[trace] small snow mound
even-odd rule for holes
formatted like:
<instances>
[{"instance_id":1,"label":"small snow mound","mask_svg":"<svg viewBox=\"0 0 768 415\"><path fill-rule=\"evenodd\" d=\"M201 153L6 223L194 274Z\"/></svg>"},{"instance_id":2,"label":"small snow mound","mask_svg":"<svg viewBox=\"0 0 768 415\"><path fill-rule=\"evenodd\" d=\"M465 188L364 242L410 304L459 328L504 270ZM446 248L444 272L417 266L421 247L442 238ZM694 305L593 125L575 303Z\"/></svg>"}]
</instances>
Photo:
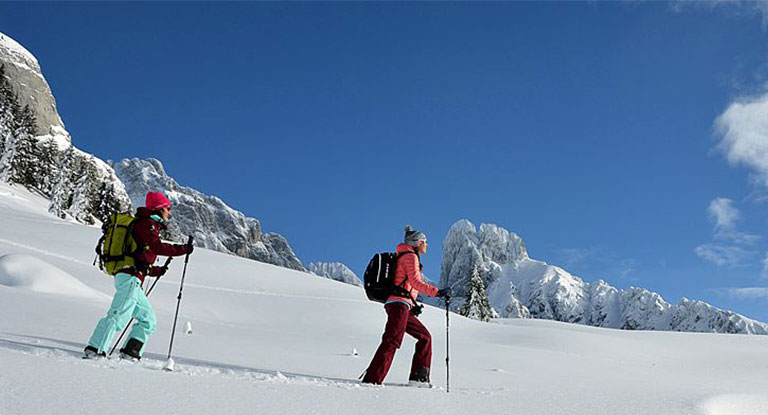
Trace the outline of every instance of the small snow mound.
<instances>
[{"instance_id":1,"label":"small snow mound","mask_svg":"<svg viewBox=\"0 0 768 415\"><path fill-rule=\"evenodd\" d=\"M275 378L275 380L281 383L286 383L288 382L288 378L281 372L280 371L276 371Z\"/></svg>"},{"instance_id":2,"label":"small snow mound","mask_svg":"<svg viewBox=\"0 0 768 415\"><path fill-rule=\"evenodd\" d=\"M711 398L703 403L700 407L705 414L710 415L732 415L736 414L743 415L763 415L768 413L768 395L728 394L730 395L722 395Z\"/></svg>"},{"instance_id":3,"label":"small snow mound","mask_svg":"<svg viewBox=\"0 0 768 415\"><path fill-rule=\"evenodd\" d=\"M14 288L27 289L35 292L57 294L103 300L109 300L108 296L90 288L68 273L32 255L20 254L8 254L0 257L0 285Z\"/></svg>"}]
</instances>

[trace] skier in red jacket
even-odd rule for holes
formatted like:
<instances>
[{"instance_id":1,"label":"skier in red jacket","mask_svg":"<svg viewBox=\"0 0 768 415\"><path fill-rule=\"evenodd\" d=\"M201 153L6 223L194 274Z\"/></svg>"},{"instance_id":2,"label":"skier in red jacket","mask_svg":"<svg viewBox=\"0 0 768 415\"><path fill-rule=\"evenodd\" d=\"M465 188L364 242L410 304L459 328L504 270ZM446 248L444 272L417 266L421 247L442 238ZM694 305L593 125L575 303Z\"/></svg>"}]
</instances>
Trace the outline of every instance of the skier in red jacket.
<instances>
[{"instance_id":1,"label":"skier in red jacket","mask_svg":"<svg viewBox=\"0 0 768 415\"><path fill-rule=\"evenodd\" d=\"M116 331L122 330L132 317L137 320L124 346L120 351L121 357L136 360L141 358L147 338L156 330L156 315L141 287L145 276L161 277L167 268L154 266L157 256L181 256L192 252L194 246L183 244L168 244L161 241L159 234L171 216L171 202L161 193L149 192L146 197L145 207L138 208L135 222L131 233L141 252L135 257L136 266L124 268L114 276L116 292L106 316L99 321L85 349L85 357L89 358L105 356Z\"/></svg>"},{"instance_id":2,"label":"skier in red jacket","mask_svg":"<svg viewBox=\"0 0 768 415\"><path fill-rule=\"evenodd\" d=\"M390 296L384 306L388 317L381 343L364 375L363 383L381 384L388 372L396 351L401 345L405 332L417 340L416 348L412 361L409 379L409 386L430 387L430 373L432 350L430 333L417 317L420 310L413 301L421 291L431 297L450 297L450 289L441 290L423 281L421 269L420 256L427 253L427 235L406 225L404 242L397 246L396 251L399 255L395 271L394 284L405 289L405 293L397 293Z\"/></svg>"}]
</instances>

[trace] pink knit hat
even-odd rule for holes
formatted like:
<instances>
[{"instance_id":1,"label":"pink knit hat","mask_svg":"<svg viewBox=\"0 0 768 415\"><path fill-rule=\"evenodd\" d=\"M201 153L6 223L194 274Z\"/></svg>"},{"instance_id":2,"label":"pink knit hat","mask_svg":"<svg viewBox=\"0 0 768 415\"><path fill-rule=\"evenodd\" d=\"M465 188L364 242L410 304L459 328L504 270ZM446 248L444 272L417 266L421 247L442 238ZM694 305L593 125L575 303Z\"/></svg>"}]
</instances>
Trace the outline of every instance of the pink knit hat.
<instances>
[{"instance_id":1,"label":"pink knit hat","mask_svg":"<svg viewBox=\"0 0 768 415\"><path fill-rule=\"evenodd\" d=\"M161 193L157 192L148 192L146 198L145 206L151 211L158 210L165 207L170 207L171 203L166 196Z\"/></svg>"}]
</instances>

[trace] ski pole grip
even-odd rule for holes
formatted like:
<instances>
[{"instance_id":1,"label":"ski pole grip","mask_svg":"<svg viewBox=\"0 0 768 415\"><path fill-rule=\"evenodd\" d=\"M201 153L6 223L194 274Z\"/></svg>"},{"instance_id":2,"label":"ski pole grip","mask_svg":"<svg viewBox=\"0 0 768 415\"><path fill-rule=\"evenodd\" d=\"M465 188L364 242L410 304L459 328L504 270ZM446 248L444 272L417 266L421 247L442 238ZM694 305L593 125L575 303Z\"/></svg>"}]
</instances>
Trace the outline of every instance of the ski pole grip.
<instances>
[{"instance_id":1,"label":"ski pole grip","mask_svg":"<svg viewBox=\"0 0 768 415\"><path fill-rule=\"evenodd\" d=\"M192 245L194 240L194 236L193 235L189 235L188 238L187 245Z\"/></svg>"}]
</instances>

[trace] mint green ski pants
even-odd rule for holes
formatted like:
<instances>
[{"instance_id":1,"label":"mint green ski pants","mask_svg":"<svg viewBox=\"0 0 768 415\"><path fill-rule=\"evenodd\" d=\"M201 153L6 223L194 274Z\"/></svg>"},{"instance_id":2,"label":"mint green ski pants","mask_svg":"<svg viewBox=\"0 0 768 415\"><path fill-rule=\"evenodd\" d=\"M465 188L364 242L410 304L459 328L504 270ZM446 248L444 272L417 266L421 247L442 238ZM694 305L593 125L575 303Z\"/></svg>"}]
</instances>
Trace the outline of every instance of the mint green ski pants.
<instances>
[{"instance_id":1,"label":"mint green ski pants","mask_svg":"<svg viewBox=\"0 0 768 415\"><path fill-rule=\"evenodd\" d=\"M134 338L146 345L148 337L156 330L157 319L154 311L143 291L140 280L132 275L119 273L114 276L114 283L116 290L112 303L105 317L99 321L88 343L95 348L108 353L115 333L124 329L132 317L137 320L126 340ZM144 347L142 347L142 355Z\"/></svg>"}]
</instances>

